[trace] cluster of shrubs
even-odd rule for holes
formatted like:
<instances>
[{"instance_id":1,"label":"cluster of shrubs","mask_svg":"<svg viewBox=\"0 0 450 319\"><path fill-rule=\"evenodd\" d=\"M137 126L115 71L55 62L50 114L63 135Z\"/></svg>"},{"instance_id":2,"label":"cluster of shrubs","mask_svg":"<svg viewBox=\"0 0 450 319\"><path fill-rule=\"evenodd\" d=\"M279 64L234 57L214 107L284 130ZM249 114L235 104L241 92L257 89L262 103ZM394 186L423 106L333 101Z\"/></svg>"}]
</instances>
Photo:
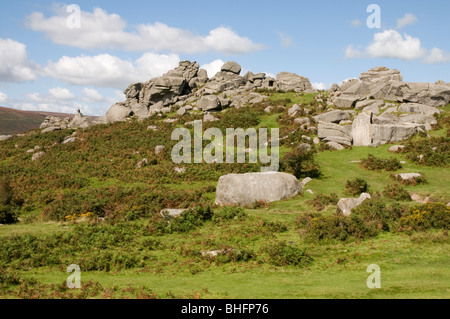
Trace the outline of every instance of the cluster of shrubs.
<instances>
[{"instance_id":1,"label":"cluster of shrubs","mask_svg":"<svg viewBox=\"0 0 450 319\"><path fill-rule=\"evenodd\" d=\"M10 179L6 176L2 176L0 179L0 224L10 224L18 222L18 212L20 207L20 201L13 199L13 191L10 185Z\"/></svg>"},{"instance_id":2,"label":"cluster of shrubs","mask_svg":"<svg viewBox=\"0 0 450 319\"><path fill-rule=\"evenodd\" d=\"M351 215L345 216L337 212L330 216L326 216L319 213L312 213L302 214L297 222L298 227L303 230L301 233L304 238L311 241L331 241L335 240L344 241L358 240L365 239L376 236L382 231L426 230L431 228L448 230L450 226L450 208L441 203L429 204L413 208L408 208L397 204L387 205L379 200L367 200L353 210Z\"/></svg>"},{"instance_id":3,"label":"cluster of shrubs","mask_svg":"<svg viewBox=\"0 0 450 319\"><path fill-rule=\"evenodd\" d=\"M316 211L320 211L324 210L327 206L331 205L335 205L338 203L339 199L337 195L338 194L332 193L330 195L324 194L318 194L311 200L307 202L314 207Z\"/></svg>"},{"instance_id":4,"label":"cluster of shrubs","mask_svg":"<svg viewBox=\"0 0 450 319\"><path fill-rule=\"evenodd\" d=\"M410 185L415 186L419 184L422 184L427 183L427 180L425 176L421 172L420 176L415 177L408 179L404 179L399 176L392 174L390 176L393 180L401 183L401 184L409 186Z\"/></svg>"},{"instance_id":5,"label":"cluster of shrubs","mask_svg":"<svg viewBox=\"0 0 450 319\"><path fill-rule=\"evenodd\" d=\"M286 266L299 266L303 267L309 265L313 260L312 256L307 252L307 249L303 248L303 249L293 244L286 243L285 241L275 243L265 246L262 251L268 254L269 258L269 262L275 266L281 267Z\"/></svg>"},{"instance_id":6,"label":"cluster of shrubs","mask_svg":"<svg viewBox=\"0 0 450 319\"><path fill-rule=\"evenodd\" d=\"M406 157L410 160L416 163L427 166L444 167L450 166L450 137L433 137L425 139L414 140L410 140L405 146L402 152L406 153Z\"/></svg>"},{"instance_id":7,"label":"cluster of shrubs","mask_svg":"<svg viewBox=\"0 0 450 319\"><path fill-rule=\"evenodd\" d=\"M386 159L382 159L375 156L371 154L369 154L367 158L361 160L360 165L362 167L369 170L376 170L395 171L402 168L402 166L399 160L395 158Z\"/></svg>"},{"instance_id":8,"label":"cluster of shrubs","mask_svg":"<svg viewBox=\"0 0 450 319\"><path fill-rule=\"evenodd\" d=\"M392 184L394 185L388 184L384 189L382 193L385 197L392 199L396 201L411 201L411 197L409 193L403 188L400 185L396 184Z\"/></svg>"}]
</instances>

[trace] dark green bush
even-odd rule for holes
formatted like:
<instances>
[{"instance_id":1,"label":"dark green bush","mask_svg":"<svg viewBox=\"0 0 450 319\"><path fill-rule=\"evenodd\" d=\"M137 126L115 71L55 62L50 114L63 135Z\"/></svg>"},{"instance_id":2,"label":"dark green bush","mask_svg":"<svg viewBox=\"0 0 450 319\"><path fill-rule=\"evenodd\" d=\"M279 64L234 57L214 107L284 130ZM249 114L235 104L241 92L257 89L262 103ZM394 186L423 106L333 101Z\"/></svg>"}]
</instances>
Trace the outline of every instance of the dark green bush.
<instances>
[{"instance_id":1,"label":"dark green bush","mask_svg":"<svg viewBox=\"0 0 450 319\"><path fill-rule=\"evenodd\" d=\"M270 263L274 265L279 267L288 266L306 266L310 264L314 259L307 253L307 249L302 249L294 245L288 244L284 241L267 246L262 250L268 254L270 259Z\"/></svg>"},{"instance_id":2,"label":"dark green bush","mask_svg":"<svg viewBox=\"0 0 450 319\"><path fill-rule=\"evenodd\" d=\"M345 187L346 189L346 193L353 196L359 195L362 193L368 192L369 190L369 186L366 180L365 180L361 178L356 178L352 180L347 180L346 183Z\"/></svg>"},{"instance_id":3,"label":"dark green bush","mask_svg":"<svg viewBox=\"0 0 450 319\"><path fill-rule=\"evenodd\" d=\"M369 170L376 170L395 171L402 168L402 166L399 160L395 158L385 159L378 158L371 154L370 155L369 153L368 158L364 159L361 160L360 165L362 167Z\"/></svg>"},{"instance_id":4,"label":"dark green bush","mask_svg":"<svg viewBox=\"0 0 450 319\"><path fill-rule=\"evenodd\" d=\"M247 214L245 212L241 207L235 206L225 206L213 214L212 221L215 223L222 223L231 220L235 219L236 220L244 220L247 218Z\"/></svg>"},{"instance_id":5,"label":"dark green bush","mask_svg":"<svg viewBox=\"0 0 450 319\"><path fill-rule=\"evenodd\" d=\"M309 177L313 178L317 178L321 176L320 168L318 164L314 161L315 150L297 149L296 150L288 153L285 156L280 162L280 169L294 174L298 178Z\"/></svg>"},{"instance_id":6,"label":"dark green bush","mask_svg":"<svg viewBox=\"0 0 450 319\"><path fill-rule=\"evenodd\" d=\"M162 230L167 233L171 233L175 232L179 233L188 232L193 230L203 225L207 221L211 220L213 218L214 214L210 207L199 207L199 208L187 210L178 217L174 218L171 218L167 226L165 226Z\"/></svg>"},{"instance_id":7,"label":"dark green bush","mask_svg":"<svg viewBox=\"0 0 450 319\"><path fill-rule=\"evenodd\" d=\"M314 197L313 199L308 201L309 204L313 206L316 210L317 211L321 211L325 209L328 205L335 205L339 202L339 198L336 193L332 193L329 195L323 194L319 194Z\"/></svg>"},{"instance_id":8,"label":"dark green bush","mask_svg":"<svg viewBox=\"0 0 450 319\"><path fill-rule=\"evenodd\" d=\"M17 204L13 200L13 191L10 185L10 180L8 176L2 176L0 179L0 224L10 224L18 222L18 214L19 208Z\"/></svg>"},{"instance_id":9,"label":"dark green bush","mask_svg":"<svg viewBox=\"0 0 450 319\"><path fill-rule=\"evenodd\" d=\"M400 185L396 184L392 184L394 185L388 184L384 189L382 193L383 195L384 196L397 201L411 201L411 197L409 193L403 188Z\"/></svg>"}]
</instances>

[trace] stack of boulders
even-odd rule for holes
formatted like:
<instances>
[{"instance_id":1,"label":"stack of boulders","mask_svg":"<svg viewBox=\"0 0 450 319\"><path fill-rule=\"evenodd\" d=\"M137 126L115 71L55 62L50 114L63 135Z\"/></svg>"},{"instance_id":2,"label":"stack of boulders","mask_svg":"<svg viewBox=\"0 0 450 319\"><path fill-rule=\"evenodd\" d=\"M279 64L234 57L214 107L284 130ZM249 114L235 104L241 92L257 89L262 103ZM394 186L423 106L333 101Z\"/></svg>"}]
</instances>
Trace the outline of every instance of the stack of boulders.
<instances>
[{"instance_id":1,"label":"stack of boulders","mask_svg":"<svg viewBox=\"0 0 450 319\"><path fill-rule=\"evenodd\" d=\"M345 145L364 146L373 146L407 139L418 133L426 134L437 122L434 115L441 113L438 107L447 105L450 101L450 86L441 81L435 84L403 82L399 70L377 67L362 73L358 79L352 79L345 82L340 86L335 85L330 89L331 99L334 105L338 110L331 111L314 117L318 124L318 137L329 143L339 143L341 147Z\"/></svg>"},{"instance_id":2,"label":"stack of boulders","mask_svg":"<svg viewBox=\"0 0 450 319\"><path fill-rule=\"evenodd\" d=\"M40 126L40 128L42 133L52 132L58 130L62 130L68 128L70 124L71 119L69 117L63 118L58 117L54 116L47 116L44 120L44 121Z\"/></svg>"}]
</instances>

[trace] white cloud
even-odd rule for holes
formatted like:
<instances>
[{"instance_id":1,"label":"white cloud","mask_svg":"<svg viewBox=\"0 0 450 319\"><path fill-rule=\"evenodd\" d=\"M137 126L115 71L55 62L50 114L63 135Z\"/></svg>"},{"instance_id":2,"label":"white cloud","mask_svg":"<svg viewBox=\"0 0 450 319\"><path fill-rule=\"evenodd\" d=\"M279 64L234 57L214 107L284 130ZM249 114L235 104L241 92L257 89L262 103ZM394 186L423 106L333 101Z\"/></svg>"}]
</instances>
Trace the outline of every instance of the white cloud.
<instances>
[{"instance_id":1,"label":"white cloud","mask_svg":"<svg viewBox=\"0 0 450 319\"><path fill-rule=\"evenodd\" d=\"M397 27L395 28L399 29L411 24L417 23L418 21L417 17L413 14L409 13L405 13L404 17L397 19Z\"/></svg>"},{"instance_id":2,"label":"white cloud","mask_svg":"<svg viewBox=\"0 0 450 319\"><path fill-rule=\"evenodd\" d=\"M221 70L221 68L225 63L223 60L217 59L211 62L212 63L202 65L200 68L206 70L208 74L208 77L211 78L215 76L215 74Z\"/></svg>"},{"instance_id":3,"label":"white cloud","mask_svg":"<svg viewBox=\"0 0 450 319\"><path fill-rule=\"evenodd\" d=\"M324 83L321 82L317 83L312 83L312 87L317 90L325 90L331 87L331 85Z\"/></svg>"},{"instance_id":4,"label":"white cloud","mask_svg":"<svg viewBox=\"0 0 450 319\"><path fill-rule=\"evenodd\" d=\"M293 41L292 37L290 37L282 33L279 33L280 40L281 42L281 46L284 48L289 47L293 45Z\"/></svg>"},{"instance_id":5,"label":"white cloud","mask_svg":"<svg viewBox=\"0 0 450 319\"><path fill-rule=\"evenodd\" d=\"M444 51L438 48L432 48L424 59L423 61L426 63L433 64L442 63L446 63L450 62L450 53Z\"/></svg>"},{"instance_id":6,"label":"white cloud","mask_svg":"<svg viewBox=\"0 0 450 319\"><path fill-rule=\"evenodd\" d=\"M175 28L159 22L137 25L133 32L127 32L127 22L116 14L110 14L100 8L96 8L91 12L81 11L81 28L73 29L67 27L67 19L69 14L65 12L66 5L59 7L54 16L47 18L40 12L35 12L27 17L27 26L33 30L42 32L55 43L71 46L84 49L114 48L132 51L165 51L191 54L210 51L216 51L226 54L243 54L263 49L262 45L256 44L246 37L241 37L229 27L219 27L210 31L207 36L196 35L186 30Z\"/></svg>"},{"instance_id":7,"label":"white cloud","mask_svg":"<svg viewBox=\"0 0 450 319\"><path fill-rule=\"evenodd\" d=\"M9 100L8 96L4 93L0 92L0 103L5 103L9 101Z\"/></svg>"},{"instance_id":8,"label":"white cloud","mask_svg":"<svg viewBox=\"0 0 450 319\"><path fill-rule=\"evenodd\" d=\"M357 19L353 20L350 22L353 27L360 27L362 23L361 20Z\"/></svg>"},{"instance_id":9,"label":"white cloud","mask_svg":"<svg viewBox=\"0 0 450 319\"><path fill-rule=\"evenodd\" d=\"M89 102L93 103L105 101L105 97L98 92L97 90L88 88L83 88L82 92L85 96L84 100L87 102Z\"/></svg>"},{"instance_id":10,"label":"white cloud","mask_svg":"<svg viewBox=\"0 0 450 319\"><path fill-rule=\"evenodd\" d=\"M411 37L407 34L402 35L393 29L374 34L373 42L367 47L367 51L371 57L382 58L396 58L404 60L412 60L420 58L426 54L426 50L422 48L420 39Z\"/></svg>"},{"instance_id":11,"label":"white cloud","mask_svg":"<svg viewBox=\"0 0 450 319\"><path fill-rule=\"evenodd\" d=\"M143 82L155 77L160 76L164 73L177 66L180 58L175 54L165 55L160 55L152 53L146 53L135 62L124 60L108 54L103 54L95 56L63 57L56 62L49 62L44 71L47 76L53 77L68 83L78 85L91 85L101 87L112 87L124 90L131 82Z\"/></svg>"},{"instance_id":12,"label":"white cloud","mask_svg":"<svg viewBox=\"0 0 450 319\"><path fill-rule=\"evenodd\" d=\"M348 59L354 58L358 58L362 57L362 54L360 50L359 49L355 49L353 45L350 45L346 48L345 53L345 58Z\"/></svg>"},{"instance_id":13,"label":"white cloud","mask_svg":"<svg viewBox=\"0 0 450 319\"><path fill-rule=\"evenodd\" d=\"M27 58L26 46L23 44L10 39L4 39L0 38L0 82L24 82L34 80L36 79L36 71L38 70L38 66Z\"/></svg>"},{"instance_id":14,"label":"white cloud","mask_svg":"<svg viewBox=\"0 0 450 319\"><path fill-rule=\"evenodd\" d=\"M75 98L74 94L69 91L68 89L64 88L57 87L55 88L49 89L49 92L51 96L57 100L71 100Z\"/></svg>"}]
</instances>

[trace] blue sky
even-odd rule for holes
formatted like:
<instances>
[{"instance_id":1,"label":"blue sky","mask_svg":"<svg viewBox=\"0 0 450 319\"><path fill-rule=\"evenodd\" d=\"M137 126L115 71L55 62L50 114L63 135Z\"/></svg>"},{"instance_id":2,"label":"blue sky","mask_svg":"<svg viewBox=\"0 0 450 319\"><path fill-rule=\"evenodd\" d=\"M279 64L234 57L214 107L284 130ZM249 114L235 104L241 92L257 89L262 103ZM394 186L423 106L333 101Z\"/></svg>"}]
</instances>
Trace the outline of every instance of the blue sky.
<instances>
[{"instance_id":1,"label":"blue sky","mask_svg":"<svg viewBox=\"0 0 450 319\"><path fill-rule=\"evenodd\" d=\"M318 88L341 82L373 67L381 65L400 70L405 81L418 82L434 82L440 79L450 83L450 44L448 40L450 3L446 1L272 1L195 1L79 1L73 2L27 1L2 1L0 5L0 105L19 109L74 112L79 106L85 114L103 115L113 103L124 99L122 93L128 84L158 76L177 65L180 60L197 61L211 73L217 71L223 61L233 60L239 62L245 71L264 72L274 75L282 71L294 72L307 77ZM67 5L77 4L81 11L80 28L70 28L66 22L73 12L67 12ZM366 12L370 4L378 5L381 15L380 28L369 28L365 21L374 12Z\"/></svg>"}]
</instances>

